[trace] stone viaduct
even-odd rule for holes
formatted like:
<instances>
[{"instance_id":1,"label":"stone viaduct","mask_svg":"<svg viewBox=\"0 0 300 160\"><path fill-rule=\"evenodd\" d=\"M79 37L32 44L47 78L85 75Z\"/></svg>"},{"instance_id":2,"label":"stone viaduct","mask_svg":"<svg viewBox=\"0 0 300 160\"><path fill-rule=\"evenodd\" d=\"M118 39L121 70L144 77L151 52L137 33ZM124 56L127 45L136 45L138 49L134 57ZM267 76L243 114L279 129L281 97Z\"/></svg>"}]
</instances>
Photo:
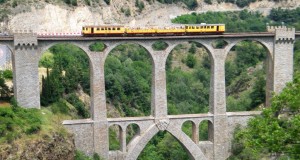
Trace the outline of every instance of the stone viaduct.
<instances>
[{"instance_id":1,"label":"stone viaduct","mask_svg":"<svg viewBox=\"0 0 300 160\"><path fill-rule=\"evenodd\" d=\"M209 159L222 160L228 158L231 148L231 137L236 124L245 125L248 119L261 112L226 112L225 77L225 60L228 53L234 45L243 40L251 40L259 42L268 50L267 61L267 82L266 103L269 104L269 99L272 92L278 93L283 89L286 83L292 80L293 74L293 46L295 39L300 37L300 33L296 33L294 29L283 27L269 27L269 32L259 33L240 33L236 34L189 36L149 37L70 37L60 36L44 37L31 33L16 33L12 36L0 37L0 44L8 46L12 52L13 56L12 60L14 72L14 93L17 100L20 105L27 108L40 108L39 78L38 75L38 63L42 53L57 43L71 43L79 47L86 52L90 60L91 106L91 118L79 120L67 120L62 123L75 135L75 144L77 148L90 155L95 152L107 159L120 159L133 160L137 158L150 139L160 131L166 131L173 135L184 147L192 160ZM135 43L140 45L148 51L152 59L152 90L151 115L146 117L107 118L104 75L104 67L105 59L112 49L123 43ZM173 115L167 115L167 108L166 76L165 67L166 60L169 54L176 45L190 41L202 44L208 50L211 60L211 75L209 105L209 112L205 114ZM108 130L110 125L118 125L120 129L120 137L121 149L118 151L109 151ZM206 119L209 123L209 141L199 141L199 124ZM127 146L126 139L126 127L131 124L136 124L139 128L139 134L132 139ZM89 50L89 45L100 40L106 45L106 49L102 52L93 52ZM156 40L162 40L168 44L168 48L163 51L154 51L151 46ZM186 135L181 129L184 122L192 121L192 138ZM218 39L226 41L228 45L221 49L216 49L212 47L212 43Z\"/></svg>"}]
</instances>

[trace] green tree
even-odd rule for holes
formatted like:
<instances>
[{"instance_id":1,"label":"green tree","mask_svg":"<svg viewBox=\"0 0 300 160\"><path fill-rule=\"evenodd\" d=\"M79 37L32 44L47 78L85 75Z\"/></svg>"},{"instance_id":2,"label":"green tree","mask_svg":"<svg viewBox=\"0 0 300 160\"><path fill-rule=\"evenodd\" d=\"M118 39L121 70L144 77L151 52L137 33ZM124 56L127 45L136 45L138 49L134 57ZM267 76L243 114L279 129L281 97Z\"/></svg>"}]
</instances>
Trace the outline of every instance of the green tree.
<instances>
[{"instance_id":1,"label":"green tree","mask_svg":"<svg viewBox=\"0 0 300 160\"><path fill-rule=\"evenodd\" d=\"M283 155L287 156L293 159L300 159L299 149L300 151L300 146L298 142L300 141L299 135L300 131L300 113L299 115L300 107L300 74L296 73L293 83L288 84L287 86L280 94L273 97L271 107L264 110L261 115L249 120L247 127L236 132L235 137L234 145L241 146L242 149L234 151L233 157L240 157L245 154L245 152L249 153L250 152L255 153L259 159L266 155L275 155L278 159Z\"/></svg>"},{"instance_id":2,"label":"green tree","mask_svg":"<svg viewBox=\"0 0 300 160\"><path fill-rule=\"evenodd\" d=\"M194 67L196 64L196 59L194 55L190 54L188 54L186 60L186 65L191 68L195 68Z\"/></svg>"},{"instance_id":3,"label":"green tree","mask_svg":"<svg viewBox=\"0 0 300 160\"><path fill-rule=\"evenodd\" d=\"M196 46L193 42L189 50L189 53L195 54L196 52Z\"/></svg>"}]
</instances>

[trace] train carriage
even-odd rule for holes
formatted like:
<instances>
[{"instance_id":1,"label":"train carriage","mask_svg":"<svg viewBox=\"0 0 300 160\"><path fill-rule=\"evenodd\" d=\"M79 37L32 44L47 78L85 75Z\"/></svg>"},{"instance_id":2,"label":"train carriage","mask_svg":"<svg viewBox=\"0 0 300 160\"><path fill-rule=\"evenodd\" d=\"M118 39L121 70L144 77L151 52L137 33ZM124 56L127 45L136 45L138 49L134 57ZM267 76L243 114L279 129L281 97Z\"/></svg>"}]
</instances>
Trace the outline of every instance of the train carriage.
<instances>
[{"instance_id":1,"label":"train carriage","mask_svg":"<svg viewBox=\"0 0 300 160\"><path fill-rule=\"evenodd\" d=\"M209 34L216 33L214 34L223 33L225 30L225 25L223 24L201 24L199 25L186 25L185 28L187 34Z\"/></svg>"},{"instance_id":2,"label":"train carriage","mask_svg":"<svg viewBox=\"0 0 300 160\"><path fill-rule=\"evenodd\" d=\"M167 35L191 35L212 34L220 34L225 32L225 24L207 24L204 23L200 24L193 24L181 25L165 27L139 27L131 28L133 27L115 26L105 26L107 25L99 26L86 26L82 27L82 35L85 36L139 36L149 36L149 35L153 36L158 35L156 36Z\"/></svg>"},{"instance_id":3,"label":"train carriage","mask_svg":"<svg viewBox=\"0 0 300 160\"><path fill-rule=\"evenodd\" d=\"M125 30L124 26L84 26L82 29L82 34L85 36L108 36L119 35L123 35L125 31Z\"/></svg>"}]
</instances>

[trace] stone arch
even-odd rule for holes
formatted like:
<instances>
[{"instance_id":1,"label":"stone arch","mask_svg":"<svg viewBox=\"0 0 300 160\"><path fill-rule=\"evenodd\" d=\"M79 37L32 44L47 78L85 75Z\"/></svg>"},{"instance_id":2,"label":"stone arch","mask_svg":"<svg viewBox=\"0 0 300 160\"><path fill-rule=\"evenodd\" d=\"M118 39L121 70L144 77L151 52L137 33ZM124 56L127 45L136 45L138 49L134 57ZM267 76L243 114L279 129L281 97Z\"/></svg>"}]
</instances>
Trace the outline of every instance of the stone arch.
<instances>
[{"instance_id":1,"label":"stone arch","mask_svg":"<svg viewBox=\"0 0 300 160\"><path fill-rule=\"evenodd\" d=\"M167 131L175 137L182 145L186 150L190 156L194 159L206 159L206 158L198 146L184 133L179 129L176 129L176 127L171 127L169 126L167 130L165 131ZM155 126L157 125L153 125L148 128L146 132L143 133L131 148L129 148L127 155L125 159L128 160L136 160L142 151L145 147L148 142L159 132L159 129Z\"/></svg>"},{"instance_id":2,"label":"stone arch","mask_svg":"<svg viewBox=\"0 0 300 160\"><path fill-rule=\"evenodd\" d=\"M198 132L197 134L198 130L198 127L197 127L195 122L192 120L188 120L184 121L181 125L181 130L186 134L196 143L197 143L198 139L197 140ZM184 131L185 127L184 129L185 126L188 130L189 131Z\"/></svg>"},{"instance_id":3,"label":"stone arch","mask_svg":"<svg viewBox=\"0 0 300 160\"><path fill-rule=\"evenodd\" d=\"M84 44L76 42L68 41L64 41L62 42L56 42L46 43L40 44L39 49L38 56L37 60L38 59L39 61L43 53L52 47L58 44L64 43L68 43L80 48L80 49L84 51L87 56L88 56L90 64L92 64L92 60L91 62L92 57L90 53L92 52L90 51L89 50L88 46L87 46Z\"/></svg>"},{"instance_id":4,"label":"stone arch","mask_svg":"<svg viewBox=\"0 0 300 160\"><path fill-rule=\"evenodd\" d=\"M137 123L133 123L135 122L128 124L127 123L126 128L130 125L136 125L139 129L140 131L141 129L141 128L139 124Z\"/></svg>"},{"instance_id":5,"label":"stone arch","mask_svg":"<svg viewBox=\"0 0 300 160\"><path fill-rule=\"evenodd\" d=\"M229 45L225 47L225 61L227 60L229 53L232 49L235 46L242 42L246 42L248 41L252 43L257 43L261 45L266 51L265 65L266 69L265 67L266 74L265 72L266 78L266 82L265 86L266 88L265 93L266 101L265 99L265 103L267 106L270 98L271 98L272 92L271 94L273 79L273 50L272 52L273 46L273 39L269 39L251 38L239 38L241 39L236 39L232 41L230 41ZM226 102L228 105L227 97L228 99L227 93L226 95ZM227 76L225 72L225 80ZM227 111L228 107L226 104L226 109ZM226 94L227 92L227 86L226 88Z\"/></svg>"},{"instance_id":6,"label":"stone arch","mask_svg":"<svg viewBox=\"0 0 300 160\"><path fill-rule=\"evenodd\" d=\"M90 119L94 117L93 109L94 111L94 106L92 102L94 101L93 97L92 96L92 92L93 88L91 82L93 78L94 74L93 75L94 69L96 64L93 63L93 58L90 51L88 49L88 45L86 48L85 43L69 41L62 41L60 42L49 42L43 43L43 42L39 44L37 55L35 58L36 58L36 64L38 65L40 60L41 60L43 54L52 47L61 44L70 44L70 45L78 47L81 51L82 50L87 57L89 64L89 69L90 75L89 73L90 83L90 91L89 93L91 97L90 102L90 107L89 111L90 115ZM39 89L40 91L40 88Z\"/></svg>"},{"instance_id":7,"label":"stone arch","mask_svg":"<svg viewBox=\"0 0 300 160\"><path fill-rule=\"evenodd\" d=\"M103 50L104 54L103 61L105 62L107 57L111 52L114 49L118 46L125 44L136 44L144 48L150 56L151 58L152 65L154 65L154 60L153 49L151 47L151 43L146 43L138 41L124 41L119 42L103 42L107 47Z\"/></svg>"},{"instance_id":8,"label":"stone arch","mask_svg":"<svg viewBox=\"0 0 300 160\"><path fill-rule=\"evenodd\" d=\"M188 39L186 40L180 40L172 41L168 40L164 42L168 43L169 47L165 50L167 53L165 64L166 65L167 65L167 61L170 56L172 56L171 54L178 45L185 43L192 43L196 44L197 48L199 46L203 48L206 51L209 58L208 58L210 62L209 66L210 66L209 74L210 78L207 82L208 86L210 89L213 81L212 76L213 78L213 67L215 62L214 48L211 46L212 40L202 40L192 39ZM208 107L209 111L211 107L209 107L212 96L210 95L213 93L209 92L208 95L208 103L207 105L209 108ZM169 102L168 103L168 115L169 113ZM186 114L188 113L184 113L182 114ZM167 100L168 102L169 100L169 99ZM202 110L201 113L203 113ZM167 83L168 85L168 80Z\"/></svg>"},{"instance_id":9,"label":"stone arch","mask_svg":"<svg viewBox=\"0 0 300 160\"><path fill-rule=\"evenodd\" d=\"M122 150L122 143L124 139L125 138L121 136L123 136L124 129L118 124L110 124L108 127L108 131L109 135L113 135L112 136L111 138L108 139L109 150L113 150L111 151L118 150ZM116 138L117 139L118 147L111 144L114 142L110 141L110 139L113 138L111 139ZM117 132L116 135L112 134L111 132L115 133L112 131L114 130L110 130L114 127L118 128L117 129L118 134ZM114 137L115 136L117 137Z\"/></svg>"},{"instance_id":10,"label":"stone arch","mask_svg":"<svg viewBox=\"0 0 300 160\"><path fill-rule=\"evenodd\" d=\"M227 56L231 49L239 43L243 41L254 41L260 43L266 50L267 48L268 53L268 57L269 55L272 60L273 58L272 51L272 47L274 46L272 46L265 41L257 38L244 38L242 39L235 40L231 42L229 42L229 43L225 48L225 56L226 54L225 58L225 60ZM273 43L273 40L272 41Z\"/></svg>"},{"instance_id":11,"label":"stone arch","mask_svg":"<svg viewBox=\"0 0 300 160\"><path fill-rule=\"evenodd\" d=\"M167 57L170 56L171 52L175 49L174 48L180 44L188 42L196 42L196 43L201 45L202 46L207 50L209 55L211 59L211 62L214 62L214 60L213 47L209 44L211 44L211 41L197 40L180 40L176 41L164 41L168 44L168 48L165 50L167 53Z\"/></svg>"},{"instance_id":12,"label":"stone arch","mask_svg":"<svg viewBox=\"0 0 300 160\"><path fill-rule=\"evenodd\" d=\"M200 121L199 126L199 140L202 141L202 136L204 136L200 134L204 134L202 132L203 127L202 129L201 125L207 122L207 133L208 131L207 135L208 133L207 141L213 142L214 136L214 129L213 125L214 125L212 121L210 120L205 119L205 120ZM206 132L206 128L204 131Z\"/></svg>"},{"instance_id":13,"label":"stone arch","mask_svg":"<svg viewBox=\"0 0 300 160\"><path fill-rule=\"evenodd\" d=\"M127 125L126 128L126 141L129 146L131 142L132 143L133 143L132 141L139 136L140 136L141 130L140 126L136 123L131 123ZM132 132L130 136L129 132L129 127L132 127L133 131L133 134ZM135 127L137 127L136 131L135 128Z\"/></svg>"},{"instance_id":14,"label":"stone arch","mask_svg":"<svg viewBox=\"0 0 300 160\"><path fill-rule=\"evenodd\" d=\"M107 60L107 58L113 51L115 49L119 46L127 44L132 44L142 48L146 51L148 56L150 57L151 65L152 83L151 81L150 88L151 98L153 97L153 85L154 87L153 80L153 73L155 69L155 64L154 59L155 56L151 47L150 42L130 41L126 41L110 42L112 41L107 42L103 41L103 42L106 47L103 52L103 63L104 67ZM151 99L150 109L150 114L151 116L151 111L155 108L153 108L154 106L152 105L153 101ZM105 66L104 69L105 71Z\"/></svg>"}]
</instances>

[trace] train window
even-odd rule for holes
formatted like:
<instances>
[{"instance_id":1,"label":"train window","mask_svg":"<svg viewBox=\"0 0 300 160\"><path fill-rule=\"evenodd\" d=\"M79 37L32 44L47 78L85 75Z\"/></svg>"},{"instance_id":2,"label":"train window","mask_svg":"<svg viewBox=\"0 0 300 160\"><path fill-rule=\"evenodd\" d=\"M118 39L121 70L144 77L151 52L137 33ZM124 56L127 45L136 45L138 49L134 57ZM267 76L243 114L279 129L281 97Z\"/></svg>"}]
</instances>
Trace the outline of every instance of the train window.
<instances>
[{"instance_id":1,"label":"train window","mask_svg":"<svg viewBox=\"0 0 300 160\"><path fill-rule=\"evenodd\" d=\"M112 30L115 30L115 28L112 28Z\"/></svg>"},{"instance_id":2,"label":"train window","mask_svg":"<svg viewBox=\"0 0 300 160\"><path fill-rule=\"evenodd\" d=\"M108 28L108 30L111 30L111 28Z\"/></svg>"},{"instance_id":3,"label":"train window","mask_svg":"<svg viewBox=\"0 0 300 160\"><path fill-rule=\"evenodd\" d=\"M203 26L201 26L201 29L203 29Z\"/></svg>"},{"instance_id":4,"label":"train window","mask_svg":"<svg viewBox=\"0 0 300 160\"><path fill-rule=\"evenodd\" d=\"M120 30L120 28L117 28L117 30Z\"/></svg>"},{"instance_id":5,"label":"train window","mask_svg":"<svg viewBox=\"0 0 300 160\"><path fill-rule=\"evenodd\" d=\"M101 28L101 30L104 30L104 28Z\"/></svg>"},{"instance_id":6,"label":"train window","mask_svg":"<svg viewBox=\"0 0 300 160\"><path fill-rule=\"evenodd\" d=\"M216 28L214 27L216 26L212 26L212 29Z\"/></svg>"},{"instance_id":7,"label":"train window","mask_svg":"<svg viewBox=\"0 0 300 160\"><path fill-rule=\"evenodd\" d=\"M188 29L188 26L185 26L185 29Z\"/></svg>"},{"instance_id":8,"label":"train window","mask_svg":"<svg viewBox=\"0 0 300 160\"><path fill-rule=\"evenodd\" d=\"M200 29L200 27L197 27L197 29Z\"/></svg>"},{"instance_id":9,"label":"train window","mask_svg":"<svg viewBox=\"0 0 300 160\"><path fill-rule=\"evenodd\" d=\"M97 28L98 32L100 29L101 28Z\"/></svg>"}]
</instances>

